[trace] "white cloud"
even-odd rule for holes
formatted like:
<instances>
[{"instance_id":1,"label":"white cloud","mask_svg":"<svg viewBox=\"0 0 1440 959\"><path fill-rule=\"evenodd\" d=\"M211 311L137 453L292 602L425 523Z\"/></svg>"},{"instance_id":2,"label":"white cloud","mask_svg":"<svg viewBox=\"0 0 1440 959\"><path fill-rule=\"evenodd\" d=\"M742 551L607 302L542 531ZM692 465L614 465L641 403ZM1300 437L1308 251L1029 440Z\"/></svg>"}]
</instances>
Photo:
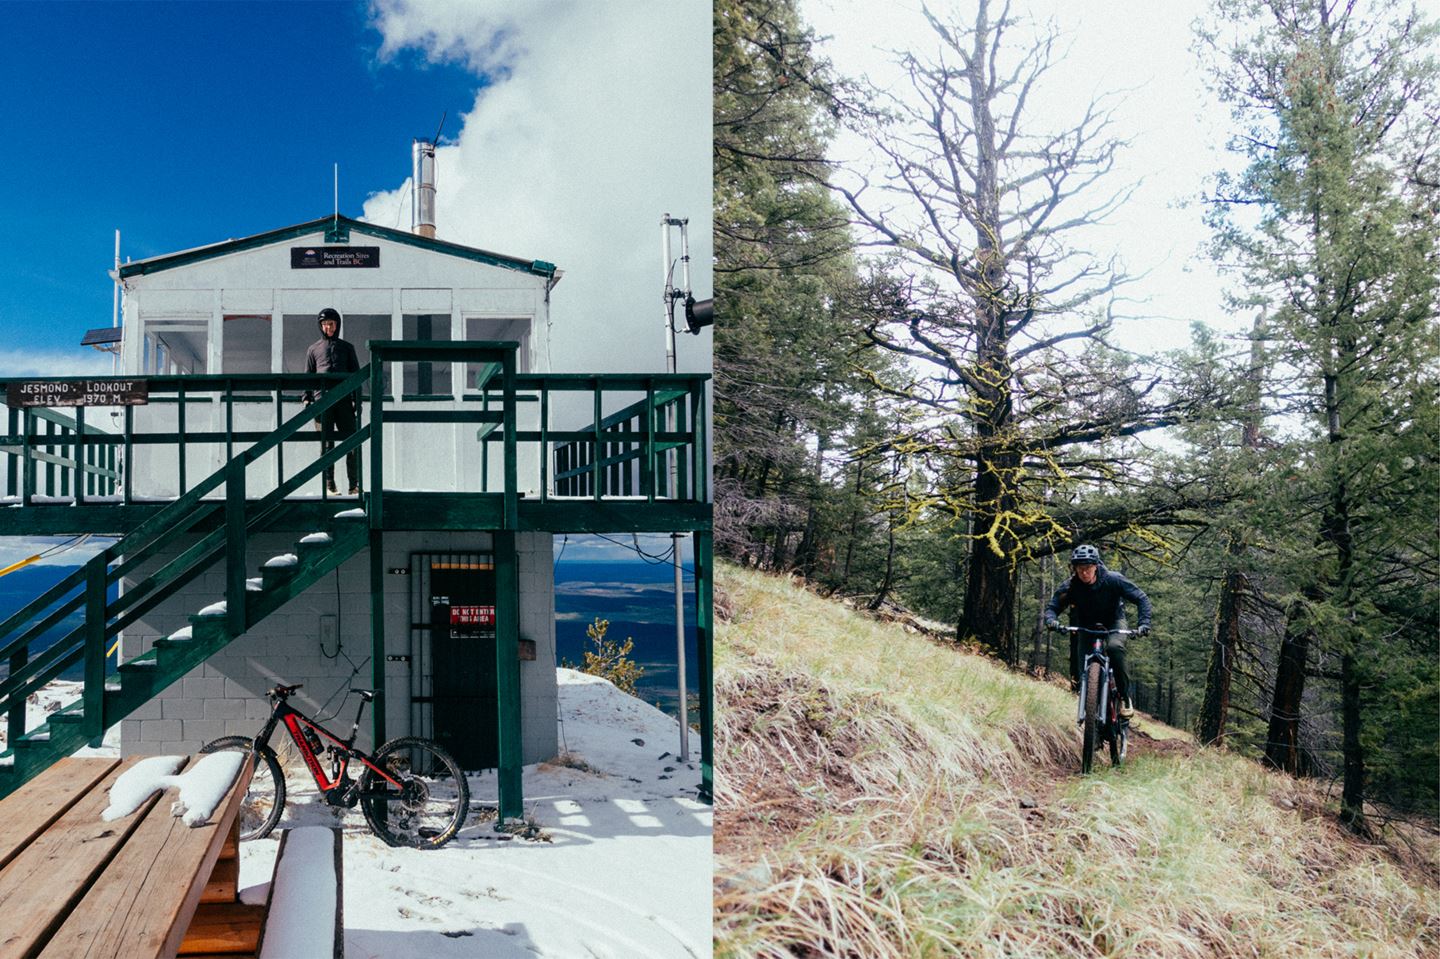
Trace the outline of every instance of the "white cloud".
<instances>
[{"instance_id":1,"label":"white cloud","mask_svg":"<svg viewBox=\"0 0 1440 959\"><path fill-rule=\"evenodd\" d=\"M711 7L705 2L561 2L516 4L490 0L379 0L372 11L383 40L382 59L414 49L434 61L456 61L493 78L466 115L456 138L437 151L437 236L511 255L554 261L566 274L552 297L552 368L567 371L664 370L660 219L663 213L689 217L693 284L697 299L711 296ZM388 226L409 224L408 181L367 200L363 217ZM711 350L708 330L699 337L679 335L679 370L709 371Z\"/></svg>"},{"instance_id":2,"label":"white cloud","mask_svg":"<svg viewBox=\"0 0 1440 959\"><path fill-rule=\"evenodd\" d=\"M112 356L88 348L82 349L73 349L42 351L31 349L0 349L0 376L14 377L37 376L109 376L113 374Z\"/></svg>"}]
</instances>

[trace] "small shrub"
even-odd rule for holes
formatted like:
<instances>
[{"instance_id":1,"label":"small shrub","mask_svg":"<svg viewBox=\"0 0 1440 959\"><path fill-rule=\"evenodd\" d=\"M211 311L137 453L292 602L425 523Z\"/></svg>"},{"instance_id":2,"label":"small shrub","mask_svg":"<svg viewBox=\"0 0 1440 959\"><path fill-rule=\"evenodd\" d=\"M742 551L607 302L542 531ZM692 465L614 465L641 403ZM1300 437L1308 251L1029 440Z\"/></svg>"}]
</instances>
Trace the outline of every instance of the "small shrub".
<instances>
[{"instance_id":1,"label":"small shrub","mask_svg":"<svg viewBox=\"0 0 1440 959\"><path fill-rule=\"evenodd\" d=\"M645 670L628 656L633 652L634 640L628 637L623 642L607 639L608 621L597 617L592 624L586 627L586 634L596 649L583 651L584 664L576 668L566 661L562 665L608 680L623 692L639 698L636 683Z\"/></svg>"}]
</instances>

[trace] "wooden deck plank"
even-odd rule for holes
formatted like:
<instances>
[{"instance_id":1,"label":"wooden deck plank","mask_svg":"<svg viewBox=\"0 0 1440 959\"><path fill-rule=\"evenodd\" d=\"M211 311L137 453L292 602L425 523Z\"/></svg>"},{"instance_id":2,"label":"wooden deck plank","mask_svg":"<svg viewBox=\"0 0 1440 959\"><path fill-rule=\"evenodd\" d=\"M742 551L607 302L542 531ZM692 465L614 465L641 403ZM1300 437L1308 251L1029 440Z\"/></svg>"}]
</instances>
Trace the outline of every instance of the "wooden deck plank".
<instances>
[{"instance_id":1,"label":"wooden deck plank","mask_svg":"<svg viewBox=\"0 0 1440 959\"><path fill-rule=\"evenodd\" d=\"M135 757L116 765L0 871L0 915L5 918L0 930L0 959L34 955L113 857L155 804L158 796L146 800L132 817L113 822L103 822L99 816L109 801L109 788L120 774L144 757ZM29 785L15 796L28 796Z\"/></svg>"},{"instance_id":2,"label":"wooden deck plank","mask_svg":"<svg viewBox=\"0 0 1440 959\"><path fill-rule=\"evenodd\" d=\"M67 757L49 768L21 789L0 802L0 868L4 867L15 855L63 814L89 789L118 765L119 760L106 758L82 759Z\"/></svg>"},{"instance_id":3,"label":"wooden deck plank","mask_svg":"<svg viewBox=\"0 0 1440 959\"><path fill-rule=\"evenodd\" d=\"M175 956L244 798L251 767L247 759L230 791L210 823L196 828L187 827L180 818L166 814L148 815L55 934L46 950L46 957L86 956L91 959Z\"/></svg>"}]
</instances>

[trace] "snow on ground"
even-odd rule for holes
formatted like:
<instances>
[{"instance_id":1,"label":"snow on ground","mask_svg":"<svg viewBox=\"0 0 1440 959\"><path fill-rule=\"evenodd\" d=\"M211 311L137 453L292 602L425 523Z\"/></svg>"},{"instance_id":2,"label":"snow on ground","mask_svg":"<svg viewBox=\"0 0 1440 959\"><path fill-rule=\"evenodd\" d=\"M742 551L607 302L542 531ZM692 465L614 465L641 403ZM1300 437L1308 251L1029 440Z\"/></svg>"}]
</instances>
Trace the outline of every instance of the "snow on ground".
<instances>
[{"instance_id":1,"label":"snow on ground","mask_svg":"<svg viewBox=\"0 0 1440 959\"><path fill-rule=\"evenodd\" d=\"M525 818L540 828L541 839L496 834L493 827L498 793L495 773L470 777L472 815L457 837L439 850L391 849L369 831L359 810L333 810L323 804L303 766L286 775L291 796L280 827L341 824L344 832L344 914L346 955L352 959L535 959L682 959L711 956L711 807L697 800L699 735L690 736L691 762L678 762L678 722L600 678L558 668L561 753L556 762L524 767ZM241 883L246 901L263 901L272 875L279 831L272 838L242 844ZM80 695L80 683L53 683L30 703L30 728ZM79 754L118 755L118 724L101 748Z\"/></svg>"},{"instance_id":2,"label":"snow on ground","mask_svg":"<svg viewBox=\"0 0 1440 959\"><path fill-rule=\"evenodd\" d=\"M446 959L464 957L583 959L661 959L711 956L711 808L695 798L699 781L698 738L692 735L692 762L677 762L677 721L595 677L560 668L561 762L524 767L525 817L540 827L544 840L505 836L492 829L498 790L494 773L471 777L471 817L456 839L438 850L391 849L369 832L358 810L339 811L344 830L344 910L346 955L353 959L419 957ZM293 794L280 827L333 824L336 813L321 804L303 769L286 777ZM246 899L262 898L272 871L278 838L243 844L241 886L254 885Z\"/></svg>"}]
</instances>

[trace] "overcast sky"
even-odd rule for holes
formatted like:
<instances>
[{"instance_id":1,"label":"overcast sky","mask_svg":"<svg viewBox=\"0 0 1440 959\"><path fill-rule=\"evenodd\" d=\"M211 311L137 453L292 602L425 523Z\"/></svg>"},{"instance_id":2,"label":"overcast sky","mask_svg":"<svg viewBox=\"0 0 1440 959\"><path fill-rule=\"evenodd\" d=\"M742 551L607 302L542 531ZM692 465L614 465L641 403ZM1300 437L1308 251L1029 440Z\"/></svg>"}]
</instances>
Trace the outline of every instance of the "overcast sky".
<instances>
[{"instance_id":1,"label":"overcast sky","mask_svg":"<svg viewBox=\"0 0 1440 959\"><path fill-rule=\"evenodd\" d=\"M1114 96L1116 135L1131 142L1120 155L1108 184L1112 190L1134 182L1139 186L1130 201L1078 241L1096 253L1118 253L1129 273L1143 276L1123 294L1142 302L1121 304L1120 310L1143 318L1120 322L1114 343L1134 349L1153 350L1187 343L1189 323L1197 320L1227 332L1248 328L1251 316L1230 316L1221 304L1222 280L1200 250L1209 237L1199 199L1207 177L1229 161L1224 154L1228 111L1207 92L1190 24L1209 9L1205 0L1169 0L1162 4L1120 0L1080 3L1057 0L1013 0L1012 11L1041 22L1052 18L1060 31L1062 56L1033 97L1032 128L1054 130L1072 126L1093 98ZM891 50L913 49L918 53L936 50L936 39L913 1L888 4L883 19L863 0L802 0L802 12L819 35L832 37L822 48L843 75L868 76L883 86L894 86L900 76ZM835 144L835 153L843 161L862 162L868 150L863 142L847 134ZM931 9L973 16L973 4L934 0Z\"/></svg>"}]
</instances>

